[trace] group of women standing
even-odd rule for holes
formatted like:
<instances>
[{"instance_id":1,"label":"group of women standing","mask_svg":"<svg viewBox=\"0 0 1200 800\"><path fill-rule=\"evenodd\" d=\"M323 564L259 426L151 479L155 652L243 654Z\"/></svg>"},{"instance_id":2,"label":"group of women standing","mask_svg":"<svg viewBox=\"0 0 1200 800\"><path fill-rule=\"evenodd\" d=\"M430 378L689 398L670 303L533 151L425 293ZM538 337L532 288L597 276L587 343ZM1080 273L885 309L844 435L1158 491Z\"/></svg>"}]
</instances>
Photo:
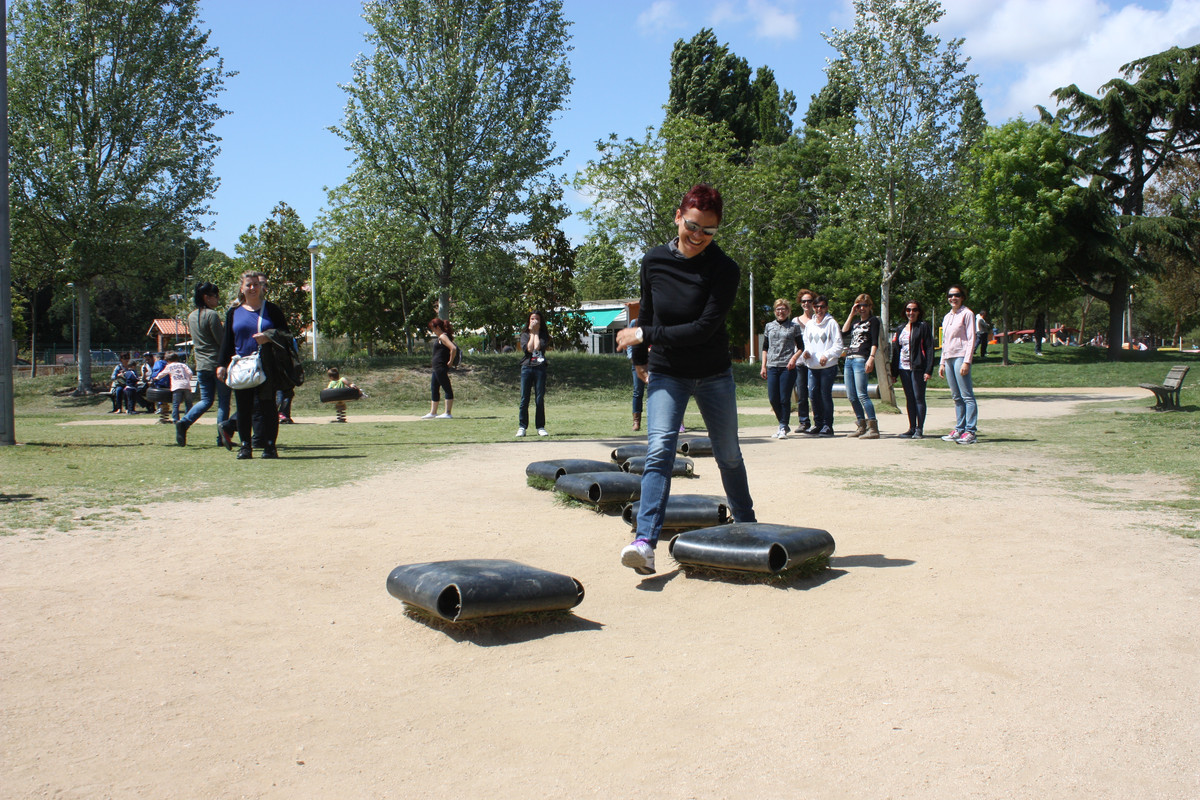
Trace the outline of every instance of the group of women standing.
<instances>
[{"instance_id":1,"label":"group of women standing","mask_svg":"<svg viewBox=\"0 0 1200 800\"><path fill-rule=\"evenodd\" d=\"M764 327L766 343L760 375L767 380L768 398L780 426L772 438L786 438L790 431L791 398L794 386L799 400L798 425L801 432L817 436L834 436L832 391L839 357L845 355L843 377L846 393L856 417L856 428L849 437L879 439L878 421L869 394L869 377L875 370L882 323L873 312L873 302L867 294L858 295L844 323L839 327L829 314L827 297L802 288L796 296L803 313L793 318L789 301L777 298L772 306L775 318ZM947 379L956 408L955 428L942 439L962 444L976 443L977 409L970 372L975 343L975 316L965 304L966 291L956 284L949 289L946 297L951 307L943 321L943 343L938 375ZM891 379L902 381L909 427L900 438L923 439L926 413L926 386L934 370L934 339L931 324L924 320L922 303L912 299L904 305L905 319L891 335ZM849 344L844 347L842 334L850 334Z\"/></svg>"}]
</instances>

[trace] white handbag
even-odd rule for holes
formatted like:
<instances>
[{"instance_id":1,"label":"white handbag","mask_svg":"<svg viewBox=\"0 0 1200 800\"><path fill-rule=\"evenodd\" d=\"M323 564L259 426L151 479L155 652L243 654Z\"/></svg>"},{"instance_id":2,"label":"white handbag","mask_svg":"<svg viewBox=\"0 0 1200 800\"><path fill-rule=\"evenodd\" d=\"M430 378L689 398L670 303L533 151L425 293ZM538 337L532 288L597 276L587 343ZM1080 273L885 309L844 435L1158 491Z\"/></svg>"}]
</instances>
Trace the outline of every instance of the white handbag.
<instances>
[{"instance_id":1,"label":"white handbag","mask_svg":"<svg viewBox=\"0 0 1200 800\"><path fill-rule=\"evenodd\" d=\"M266 381L266 377L261 367L259 350L248 356L233 356L226 374L226 384L232 389L248 389L258 387Z\"/></svg>"}]
</instances>

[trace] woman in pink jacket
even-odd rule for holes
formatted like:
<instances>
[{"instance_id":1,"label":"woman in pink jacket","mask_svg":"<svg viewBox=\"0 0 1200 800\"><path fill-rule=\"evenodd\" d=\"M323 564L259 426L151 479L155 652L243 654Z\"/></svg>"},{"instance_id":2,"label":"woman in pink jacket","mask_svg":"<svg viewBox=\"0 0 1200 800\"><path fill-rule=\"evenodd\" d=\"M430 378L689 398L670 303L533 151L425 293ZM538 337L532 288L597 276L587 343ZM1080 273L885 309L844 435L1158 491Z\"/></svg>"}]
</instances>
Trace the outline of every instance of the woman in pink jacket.
<instances>
[{"instance_id":1,"label":"woman in pink jacket","mask_svg":"<svg viewBox=\"0 0 1200 800\"><path fill-rule=\"evenodd\" d=\"M941 358L938 373L947 380L955 405L955 428L943 440L965 445L975 444L978 414L971 375L971 365L976 342L975 314L965 306L966 292L961 286L952 285L946 293L951 309L943 318L943 333Z\"/></svg>"}]
</instances>

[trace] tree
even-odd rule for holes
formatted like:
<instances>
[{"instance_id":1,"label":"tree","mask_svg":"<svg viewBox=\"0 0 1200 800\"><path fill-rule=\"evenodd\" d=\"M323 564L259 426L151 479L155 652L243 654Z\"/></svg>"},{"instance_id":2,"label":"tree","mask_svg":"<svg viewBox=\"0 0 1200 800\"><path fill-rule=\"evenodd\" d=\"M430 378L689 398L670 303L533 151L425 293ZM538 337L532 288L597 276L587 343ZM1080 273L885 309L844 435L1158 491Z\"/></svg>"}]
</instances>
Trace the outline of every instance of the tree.
<instances>
[{"instance_id":1,"label":"tree","mask_svg":"<svg viewBox=\"0 0 1200 800\"><path fill-rule=\"evenodd\" d=\"M430 306L436 293L434 250L425 239L420 226L389 208L379 191L356 174L346 184L329 192L329 210L318 226L325 247L318 265L318 312L323 328L332 335L343 334L366 343L369 353L378 345L411 352L415 334L423 333L430 315Z\"/></svg>"},{"instance_id":2,"label":"tree","mask_svg":"<svg viewBox=\"0 0 1200 800\"><path fill-rule=\"evenodd\" d=\"M1200 160L1195 156L1175 156L1166 163L1155 186L1147 190L1146 197L1147 206L1153 213L1187 219L1193 223L1186 235L1186 248L1170 248L1154 245L1150 246L1150 257L1160 266L1152 280L1158 300L1170 324L1170 338L1182 347L1182 336L1189 327L1200 322L1200 207Z\"/></svg>"},{"instance_id":3,"label":"tree","mask_svg":"<svg viewBox=\"0 0 1200 800\"><path fill-rule=\"evenodd\" d=\"M1055 127L1015 120L1001 127L987 130L973 152L976 163L964 201L963 217L968 232L966 254L968 265L964 277L975 293L999 298L1004 331L1013 330L1010 311L1014 302L1027 306L1056 279L1057 267L1064 257L1070 234L1065 224L1071 205L1077 202L1082 189L1074 180L1079 176L1063 133ZM1003 343L1003 363L1008 365L1008 337Z\"/></svg>"},{"instance_id":4,"label":"tree","mask_svg":"<svg viewBox=\"0 0 1200 800\"><path fill-rule=\"evenodd\" d=\"M334 130L348 142L360 169L380 186L390 208L416 221L435 242L438 259L439 316L448 319L455 268L474 251L514 242L551 228L566 214L560 203L561 189L551 170L562 162L550 137L550 122L563 106L571 84L567 59L568 35L559 0L398 0L366 3L364 15L372 29L366 36L374 52L357 58L352 82L343 87L349 96L343 126Z\"/></svg>"},{"instance_id":5,"label":"tree","mask_svg":"<svg viewBox=\"0 0 1200 800\"><path fill-rule=\"evenodd\" d=\"M704 28L689 41L678 40L672 50L667 116L693 116L711 123L725 123L742 151L748 151L755 143L778 144L785 140L792 132L791 114L796 110L795 96L790 91L780 92L772 70L761 66L752 79L748 62L730 51L727 45L719 44L712 29Z\"/></svg>"},{"instance_id":6,"label":"tree","mask_svg":"<svg viewBox=\"0 0 1200 800\"><path fill-rule=\"evenodd\" d=\"M637 292L637 277L605 231L600 230L592 233L578 249L576 255L576 283L580 298L584 300L613 299L626 297Z\"/></svg>"},{"instance_id":7,"label":"tree","mask_svg":"<svg viewBox=\"0 0 1200 800\"><path fill-rule=\"evenodd\" d=\"M582 339L590 329L587 319L574 311L579 304L573 278L575 263L575 250L561 230L539 234L535 239L536 251L528 257L525 267L525 287L522 297L524 307L521 318L526 319L528 314L535 310L541 310L546 316L547 328L557 349L579 349Z\"/></svg>"},{"instance_id":8,"label":"tree","mask_svg":"<svg viewBox=\"0 0 1200 800\"><path fill-rule=\"evenodd\" d=\"M1120 359L1123 315L1132 280L1155 269L1146 246L1180 247L1188 225L1171 216L1147 217L1145 192L1161 169L1175 156L1200 152L1200 45L1185 48L1175 47L1122 66L1122 76L1103 85L1099 96L1088 95L1073 84L1056 90L1053 94L1063 107L1058 116L1067 128L1077 133L1078 159L1093 176L1093 185L1117 211L1116 232L1122 249L1104 260L1068 260L1064 265L1085 292L1108 303L1108 358L1113 361Z\"/></svg>"},{"instance_id":9,"label":"tree","mask_svg":"<svg viewBox=\"0 0 1200 800\"><path fill-rule=\"evenodd\" d=\"M955 182L955 156L959 149L964 100L974 83L960 54L961 40L942 41L929 30L945 14L936 0L911 0L902 4L886 0L854 0L855 20L852 30L834 30L824 38L839 52L834 76L849 83L846 93L855 99L857 127L833 136L834 149L855 175L845 194L827 200L845 208L842 216L854 222L865 241L872 243L880 262L880 314L885 332L890 328L890 290L896 275L930 257L945 231L948 208ZM886 372L888 344L884 336L880 347Z\"/></svg>"},{"instance_id":10,"label":"tree","mask_svg":"<svg viewBox=\"0 0 1200 800\"><path fill-rule=\"evenodd\" d=\"M79 312L78 392L90 391L91 292L96 278L143 264L156 242L145 243L167 224L190 224L206 210L202 203L219 185L212 171L218 140L211 128L226 113L214 103L227 76L217 50L208 45L208 34L197 29L198 0L89 0L29 0L12 9L9 88L12 203L43 251L54 253L58 283L75 282Z\"/></svg>"},{"instance_id":11,"label":"tree","mask_svg":"<svg viewBox=\"0 0 1200 800\"><path fill-rule=\"evenodd\" d=\"M252 225L239 238L235 251L239 257L242 271L257 271L266 275L269 285L269 298L284 312L291 330L298 333L309 326L311 311L311 297L309 283L311 275L311 261L307 248L312 238L311 232L304 226L295 210L281 201L272 211L270 217L259 226Z\"/></svg>"}]
</instances>

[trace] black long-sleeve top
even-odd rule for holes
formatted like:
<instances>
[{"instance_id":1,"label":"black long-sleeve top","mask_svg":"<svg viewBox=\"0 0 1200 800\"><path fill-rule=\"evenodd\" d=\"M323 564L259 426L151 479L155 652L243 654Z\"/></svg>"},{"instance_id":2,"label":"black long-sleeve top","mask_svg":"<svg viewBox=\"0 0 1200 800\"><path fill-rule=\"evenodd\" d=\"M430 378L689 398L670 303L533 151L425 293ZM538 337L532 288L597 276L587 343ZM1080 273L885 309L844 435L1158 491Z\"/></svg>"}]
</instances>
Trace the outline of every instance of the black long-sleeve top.
<instances>
[{"instance_id":1,"label":"black long-sleeve top","mask_svg":"<svg viewBox=\"0 0 1200 800\"><path fill-rule=\"evenodd\" d=\"M643 341L633 352L634 364L648 364L649 370L683 378L702 378L720 373L731 366L726 318L733 304L740 280L740 267L713 242L691 259L683 257L673 243L653 248L644 256L641 266L641 298L638 324L643 330Z\"/></svg>"}]
</instances>

